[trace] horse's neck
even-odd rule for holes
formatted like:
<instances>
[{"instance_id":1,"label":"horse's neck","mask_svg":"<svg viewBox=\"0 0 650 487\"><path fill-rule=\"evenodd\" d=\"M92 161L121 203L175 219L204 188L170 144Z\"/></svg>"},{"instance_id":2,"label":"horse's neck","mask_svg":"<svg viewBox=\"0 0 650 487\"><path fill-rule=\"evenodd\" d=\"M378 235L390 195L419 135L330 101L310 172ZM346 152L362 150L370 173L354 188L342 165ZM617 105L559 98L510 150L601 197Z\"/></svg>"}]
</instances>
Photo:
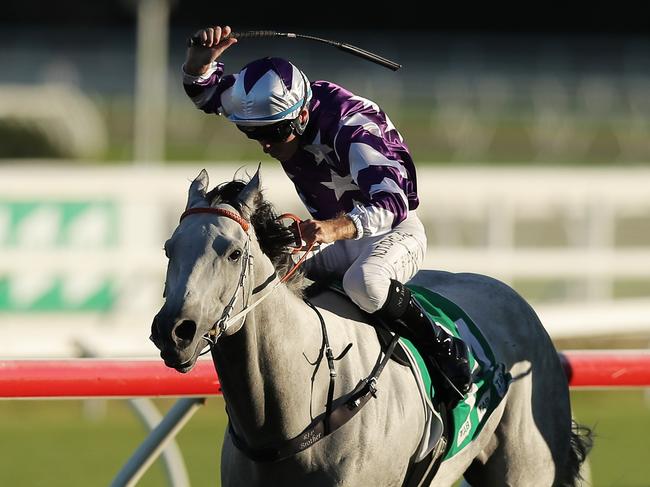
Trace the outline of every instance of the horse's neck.
<instances>
[{"instance_id":1,"label":"horse's neck","mask_svg":"<svg viewBox=\"0 0 650 487\"><path fill-rule=\"evenodd\" d=\"M281 284L260 306L248 315L242 328L232 336L220 339L214 357L230 418L236 431L252 446L267 444L296 434L295 429L305 426L310 414L311 396L311 382L315 366L308 361L315 361L322 344L322 338L318 316L302 301Z\"/></svg>"}]
</instances>

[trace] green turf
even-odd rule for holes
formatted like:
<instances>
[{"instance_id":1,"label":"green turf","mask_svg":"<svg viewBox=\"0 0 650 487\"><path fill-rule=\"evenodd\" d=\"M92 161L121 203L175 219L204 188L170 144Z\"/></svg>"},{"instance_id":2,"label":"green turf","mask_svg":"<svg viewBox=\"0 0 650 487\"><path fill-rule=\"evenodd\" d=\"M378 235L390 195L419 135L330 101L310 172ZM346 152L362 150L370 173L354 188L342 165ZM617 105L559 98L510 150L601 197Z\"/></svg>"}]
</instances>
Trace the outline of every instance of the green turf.
<instances>
[{"instance_id":1,"label":"green turf","mask_svg":"<svg viewBox=\"0 0 650 487\"><path fill-rule=\"evenodd\" d=\"M146 435L144 430L124 401L111 399L105 403L106 413L93 421L84 411L84 404L80 401L0 401L0 486L51 487L106 486ZM596 434L596 443L590 458L594 487L648 487L650 482L650 399L645 397L643 391L629 390L625 391L582 391L572 393L574 413L579 422L594 427ZM212 398L200 409L179 435L178 439L185 458L192 486L218 486L218 468L221 439L225 425L224 405L222 398ZM137 486L142 487L166 485L160 461L156 463ZM173 404L169 399L156 403L165 412Z\"/></svg>"},{"instance_id":2,"label":"green turf","mask_svg":"<svg viewBox=\"0 0 650 487\"><path fill-rule=\"evenodd\" d=\"M574 415L579 423L592 427L594 432L594 447L589 457L594 487L650 487L650 393L637 390L627 391L573 391L572 396Z\"/></svg>"},{"instance_id":3,"label":"green turf","mask_svg":"<svg viewBox=\"0 0 650 487\"><path fill-rule=\"evenodd\" d=\"M110 400L106 402L106 415L100 420L87 419L82 401L0 401L0 486L50 487L107 486L145 436L145 430L124 400ZM218 486L218 461L222 434L225 426L225 417L222 398L214 398L198 411L181 432L178 438L189 472L192 486ZM139 487L167 486L161 462L156 462L139 483ZM161 411L167 411L174 401L156 401Z\"/></svg>"}]
</instances>

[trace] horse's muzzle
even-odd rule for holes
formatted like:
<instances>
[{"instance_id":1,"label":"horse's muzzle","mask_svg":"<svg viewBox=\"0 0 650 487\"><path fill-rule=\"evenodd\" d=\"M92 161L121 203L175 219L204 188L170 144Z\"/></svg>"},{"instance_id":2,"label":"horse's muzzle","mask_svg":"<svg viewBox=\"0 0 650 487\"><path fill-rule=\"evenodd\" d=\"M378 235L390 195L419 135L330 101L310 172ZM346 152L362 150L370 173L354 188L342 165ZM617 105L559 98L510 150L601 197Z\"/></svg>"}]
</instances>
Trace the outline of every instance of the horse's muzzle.
<instances>
[{"instance_id":1,"label":"horse's muzzle","mask_svg":"<svg viewBox=\"0 0 650 487\"><path fill-rule=\"evenodd\" d=\"M195 341L197 330L197 325L195 321L181 319L173 320L161 313L154 317L151 329L151 334L150 339L159 350L162 358L167 366L183 372L190 370L194 366L195 359L194 355L196 350Z\"/></svg>"}]
</instances>

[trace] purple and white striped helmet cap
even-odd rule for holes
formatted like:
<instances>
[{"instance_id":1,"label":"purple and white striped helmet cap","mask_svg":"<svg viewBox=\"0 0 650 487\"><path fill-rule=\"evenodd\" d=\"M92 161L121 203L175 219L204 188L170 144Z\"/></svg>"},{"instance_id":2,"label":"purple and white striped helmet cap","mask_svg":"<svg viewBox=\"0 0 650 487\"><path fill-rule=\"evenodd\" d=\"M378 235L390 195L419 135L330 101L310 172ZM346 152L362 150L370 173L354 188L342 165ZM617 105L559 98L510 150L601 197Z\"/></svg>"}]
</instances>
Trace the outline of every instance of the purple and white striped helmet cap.
<instances>
[{"instance_id":1,"label":"purple and white striped helmet cap","mask_svg":"<svg viewBox=\"0 0 650 487\"><path fill-rule=\"evenodd\" d=\"M302 106L306 106L311 98L311 91L308 79L302 72L291 63L281 58L262 58L247 64L236 76L233 86L224 92L221 97L222 106L229 120L239 125L250 126L258 126L269 125L280 121L296 119Z\"/></svg>"}]
</instances>

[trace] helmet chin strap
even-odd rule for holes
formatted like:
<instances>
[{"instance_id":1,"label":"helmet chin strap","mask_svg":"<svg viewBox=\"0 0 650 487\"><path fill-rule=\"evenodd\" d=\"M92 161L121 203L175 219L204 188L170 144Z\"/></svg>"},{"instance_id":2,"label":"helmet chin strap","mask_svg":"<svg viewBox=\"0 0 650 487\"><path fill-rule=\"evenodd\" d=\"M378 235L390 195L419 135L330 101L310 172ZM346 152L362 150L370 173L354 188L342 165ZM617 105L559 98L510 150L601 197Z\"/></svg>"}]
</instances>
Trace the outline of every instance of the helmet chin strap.
<instances>
[{"instance_id":1,"label":"helmet chin strap","mask_svg":"<svg viewBox=\"0 0 650 487\"><path fill-rule=\"evenodd\" d=\"M304 122L300 123L300 115L305 108L307 104L308 100L308 89L306 77L302 71L300 71L303 82L304 91L303 92L303 102L300 109L298 116L292 123L293 128L294 132L298 135L302 135L307 127L309 120L309 114L307 109L307 116Z\"/></svg>"},{"instance_id":2,"label":"helmet chin strap","mask_svg":"<svg viewBox=\"0 0 650 487\"><path fill-rule=\"evenodd\" d=\"M309 121L309 115L308 113L305 120L302 124L298 119L292 123L293 128L294 132L298 135L302 135L305 131Z\"/></svg>"}]
</instances>

